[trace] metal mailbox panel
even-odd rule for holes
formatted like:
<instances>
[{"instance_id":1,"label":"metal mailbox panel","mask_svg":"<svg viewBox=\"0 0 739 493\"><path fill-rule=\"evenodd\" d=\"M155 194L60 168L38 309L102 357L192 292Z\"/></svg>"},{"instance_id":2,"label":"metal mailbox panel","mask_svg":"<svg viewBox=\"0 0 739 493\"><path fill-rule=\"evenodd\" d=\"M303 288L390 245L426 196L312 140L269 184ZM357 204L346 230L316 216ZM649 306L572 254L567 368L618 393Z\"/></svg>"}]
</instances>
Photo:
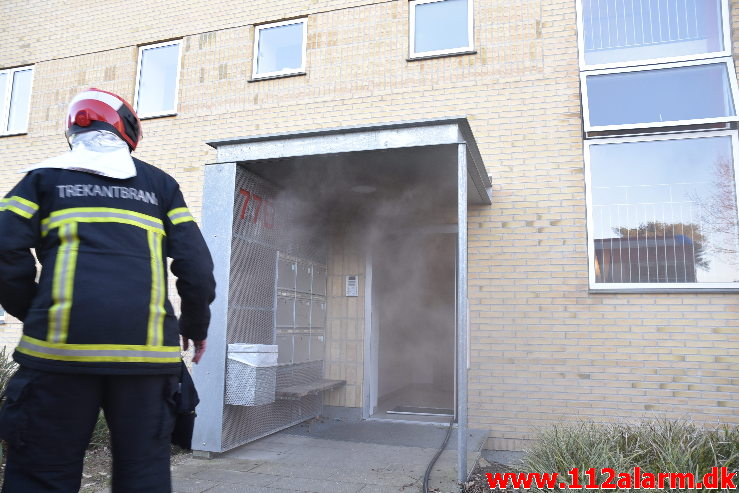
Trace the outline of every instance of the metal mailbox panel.
<instances>
[{"instance_id":1,"label":"metal mailbox panel","mask_svg":"<svg viewBox=\"0 0 739 493\"><path fill-rule=\"evenodd\" d=\"M293 335L277 335L276 340L278 348L278 364L288 364L292 363L293 355Z\"/></svg>"},{"instance_id":2,"label":"metal mailbox panel","mask_svg":"<svg viewBox=\"0 0 739 493\"><path fill-rule=\"evenodd\" d=\"M301 363L309 361L310 353L310 336L306 335L295 335L294 340L293 363Z\"/></svg>"},{"instance_id":3,"label":"metal mailbox panel","mask_svg":"<svg viewBox=\"0 0 739 493\"><path fill-rule=\"evenodd\" d=\"M321 266L313 265L312 288L312 293L317 295L326 296L327 276L327 271L325 267Z\"/></svg>"},{"instance_id":4,"label":"metal mailbox panel","mask_svg":"<svg viewBox=\"0 0 739 493\"><path fill-rule=\"evenodd\" d=\"M293 327L295 319L294 316L294 306L295 302L294 298L281 297L277 297L276 304L276 325L279 327Z\"/></svg>"},{"instance_id":5,"label":"metal mailbox panel","mask_svg":"<svg viewBox=\"0 0 739 493\"><path fill-rule=\"evenodd\" d=\"M297 265L297 275L296 290L300 292L307 293L311 293L312 275L312 265L298 262Z\"/></svg>"},{"instance_id":6,"label":"metal mailbox panel","mask_svg":"<svg viewBox=\"0 0 739 493\"><path fill-rule=\"evenodd\" d=\"M297 298L295 302L295 327L310 327L311 311L311 300L307 298Z\"/></svg>"},{"instance_id":7,"label":"metal mailbox panel","mask_svg":"<svg viewBox=\"0 0 739 493\"><path fill-rule=\"evenodd\" d=\"M296 282L296 262L292 260L280 257L278 260L278 274L277 285L278 289L295 290Z\"/></svg>"},{"instance_id":8,"label":"metal mailbox panel","mask_svg":"<svg viewBox=\"0 0 739 493\"><path fill-rule=\"evenodd\" d=\"M325 344L324 340L324 336L310 335L310 350L309 357L311 361L322 360L324 359L324 348Z\"/></svg>"},{"instance_id":9,"label":"metal mailbox panel","mask_svg":"<svg viewBox=\"0 0 739 493\"><path fill-rule=\"evenodd\" d=\"M326 321L326 302L325 300L313 298L311 301L311 327L318 327L322 328L325 327Z\"/></svg>"}]
</instances>

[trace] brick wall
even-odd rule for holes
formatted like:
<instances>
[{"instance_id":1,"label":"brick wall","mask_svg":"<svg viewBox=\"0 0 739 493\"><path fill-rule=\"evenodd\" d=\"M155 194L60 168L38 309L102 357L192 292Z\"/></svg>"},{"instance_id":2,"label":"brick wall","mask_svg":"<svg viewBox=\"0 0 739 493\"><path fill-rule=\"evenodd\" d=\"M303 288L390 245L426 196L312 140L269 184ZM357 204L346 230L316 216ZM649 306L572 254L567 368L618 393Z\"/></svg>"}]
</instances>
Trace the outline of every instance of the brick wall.
<instances>
[{"instance_id":1,"label":"brick wall","mask_svg":"<svg viewBox=\"0 0 739 493\"><path fill-rule=\"evenodd\" d=\"M136 154L177 177L195 214L199 218L203 164L215 161L215 152L204 142L224 138L354 125L467 115L494 184L493 206L472 208L469 213L469 292L471 312L470 426L490 430L489 448L520 449L535 428L558 421L592 417L601 420L635 419L652 416L691 417L697 421L739 423L739 318L736 294L589 294L584 181L574 0L492 0L475 2L475 55L408 62L408 1L295 2L291 0L242 2L156 2L127 4L112 14L105 2L85 6L86 23L79 25L80 13L55 2L6 0L0 19L1 68L36 63L29 134L0 139L0 192L5 193L19 177L17 170L65 150L63 119L70 96L91 85L133 98L138 44L183 37L178 116L144 121L144 139ZM251 82L253 24L308 15L307 76ZM327 377L346 378L350 385L328 397L329 404L361 406L362 331L351 307L334 303L335 316L344 321L327 330ZM329 283L333 291L352 268L331 262ZM739 1L732 0L732 26L739 27ZM17 323L0 328L3 340L11 339Z\"/></svg>"},{"instance_id":2,"label":"brick wall","mask_svg":"<svg viewBox=\"0 0 739 493\"><path fill-rule=\"evenodd\" d=\"M364 366L364 340L365 320L364 316L365 290L365 261L361 246L354 237L337 231L332 234L332 239L329 247L326 342L325 349L325 378L346 380L346 385L329 393L325 401L327 405L352 407L357 408L362 407L362 382ZM345 297L345 277L349 275L358 275L359 297Z\"/></svg>"}]
</instances>

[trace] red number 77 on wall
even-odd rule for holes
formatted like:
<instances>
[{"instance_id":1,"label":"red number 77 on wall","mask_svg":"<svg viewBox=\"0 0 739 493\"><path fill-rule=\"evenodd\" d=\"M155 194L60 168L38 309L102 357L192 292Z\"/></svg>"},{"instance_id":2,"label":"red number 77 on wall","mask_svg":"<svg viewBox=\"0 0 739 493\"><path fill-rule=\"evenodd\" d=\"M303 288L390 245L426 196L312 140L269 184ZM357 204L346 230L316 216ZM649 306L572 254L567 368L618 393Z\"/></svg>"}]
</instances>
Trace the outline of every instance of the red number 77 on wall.
<instances>
[{"instance_id":1,"label":"red number 77 on wall","mask_svg":"<svg viewBox=\"0 0 739 493\"><path fill-rule=\"evenodd\" d=\"M244 220L245 218L247 208L252 198L253 198L256 203L254 210L254 215L251 223L256 224L258 220L260 212L264 203L265 209L265 213L263 216L263 223L266 228L270 229L274 227L274 222L275 210L269 201L265 200L260 196L254 194L247 190L240 188L239 193L245 197L245 199L240 212L240 219Z\"/></svg>"}]
</instances>

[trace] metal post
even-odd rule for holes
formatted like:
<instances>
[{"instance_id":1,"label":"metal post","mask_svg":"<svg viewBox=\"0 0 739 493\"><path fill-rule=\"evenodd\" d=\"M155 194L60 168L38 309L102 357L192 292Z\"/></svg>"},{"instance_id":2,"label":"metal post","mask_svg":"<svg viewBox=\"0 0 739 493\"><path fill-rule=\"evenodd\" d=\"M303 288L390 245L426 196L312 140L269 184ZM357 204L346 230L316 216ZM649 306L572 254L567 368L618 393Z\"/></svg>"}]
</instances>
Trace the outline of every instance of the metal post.
<instances>
[{"instance_id":1,"label":"metal post","mask_svg":"<svg viewBox=\"0 0 739 493\"><path fill-rule=\"evenodd\" d=\"M228 313L228 302L233 212L234 208L236 163L223 163L206 166L205 171L202 217L202 227L204 236L214 261L214 275L217 283L215 300L211 306L211 320L209 328L207 350L199 364L193 366L193 378L200 396L192 442L193 450L209 453L222 451L222 439L226 356L227 348L226 340Z\"/></svg>"},{"instance_id":2,"label":"metal post","mask_svg":"<svg viewBox=\"0 0 739 493\"><path fill-rule=\"evenodd\" d=\"M458 456L458 482L465 482L467 475L467 336L467 228L467 186L468 182L467 159L467 144L458 144L458 197L458 230L457 247L458 251L457 282L457 384Z\"/></svg>"},{"instance_id":3,"label":"metal post","mask_svg":"<svg viewBox=\"0 0 739 493\"><path fill-rule=\"evenodd\" d=\"M363 397L363 411L362 415L363 419L368 419L372 411L372 398L374 393L372 389L377 377L374 370L372 354L378 349L372 345L372 266L372 254L368 247L365 251L365 275L364 298L364 318L365 322L364 339L364 349L363 356L364 360Z\"/></svg>"}]
</instances>

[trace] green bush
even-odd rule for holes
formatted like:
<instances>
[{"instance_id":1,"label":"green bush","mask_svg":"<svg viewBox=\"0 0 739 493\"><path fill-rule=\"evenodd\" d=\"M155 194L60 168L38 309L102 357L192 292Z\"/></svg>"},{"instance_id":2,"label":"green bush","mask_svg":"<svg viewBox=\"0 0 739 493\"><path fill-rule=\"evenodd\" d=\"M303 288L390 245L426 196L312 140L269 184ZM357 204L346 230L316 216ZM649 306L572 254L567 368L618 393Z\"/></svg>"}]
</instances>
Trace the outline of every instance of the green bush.
<instances>
[{"instance_id":1,"label":"green bush","mask_svg":"<svg viewBox=\"0 0 739 493\"><path fill-rule=\"evenodd\" d=\"M634 467L639 467L645 473L657 474L661 472L678 473L693 473L697 479L711 471L712 467L725 467L730 471L739 471L739 427L725 425L716 429L707 429L688 421L653 420L634 424L621 423L608 425L583 422L555 426L544 430L537 436L531 449L525 453L521 470L525 472L549 473L556 472L569 483L568 471L575 467L579 468L580 484L587 485L588 479L584 472L589 468L596 468L596 483L601 484L607 477L599 472L603 468L611 468L617 473L631 473Z\"/></svg>"}]
</instances>

